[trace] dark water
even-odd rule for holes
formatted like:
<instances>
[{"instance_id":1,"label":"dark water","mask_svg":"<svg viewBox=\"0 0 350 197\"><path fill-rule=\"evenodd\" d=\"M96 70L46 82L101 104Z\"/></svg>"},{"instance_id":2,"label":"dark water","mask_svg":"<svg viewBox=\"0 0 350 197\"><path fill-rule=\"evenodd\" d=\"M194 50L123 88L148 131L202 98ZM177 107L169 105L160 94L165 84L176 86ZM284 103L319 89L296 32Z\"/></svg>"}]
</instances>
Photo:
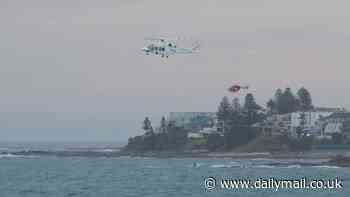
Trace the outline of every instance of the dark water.
<instances>
[{"instance_id":1,"label":"dark water","mask_svg":"<svg viewBox=\"0 0 350 197\"><path fill-rule=\"evenodd\" d=\"M350 168L336 168L328 166L312 166L304 167L293 164L286 164L279 166L265 165L274 161L265 160L240 160L218 159L158 159L136 158L66 158L44 157L16 157L9 155L0 157L0 197L38 197L42 196L49 197L115 197L133 196L152 197L175 197L192 196L196 197L209 196L282 196L313 196L317 197L328 196L350 196ZM301 178L306 177L316 179L330 179L338 177L343 181L343 189L304 190L300 189L281 189L277 191L270 189L262 190L252 189L230 190L218 189L208 192L204 187L204 179L208 176L218 178L249 178L253 179L260 178Z\"/></svg>"}]
</instances>

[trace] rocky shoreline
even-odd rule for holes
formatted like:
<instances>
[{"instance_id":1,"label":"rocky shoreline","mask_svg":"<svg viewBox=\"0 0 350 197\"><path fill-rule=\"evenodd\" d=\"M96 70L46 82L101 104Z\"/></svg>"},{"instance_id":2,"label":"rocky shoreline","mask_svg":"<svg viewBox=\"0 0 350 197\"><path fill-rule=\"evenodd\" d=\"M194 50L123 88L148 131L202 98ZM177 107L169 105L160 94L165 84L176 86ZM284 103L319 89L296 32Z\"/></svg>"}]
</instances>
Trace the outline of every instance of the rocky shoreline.
<instances>
[{"instance_id":1,"label":"rocky shoreline","mask_svg":"<svg viewBox=\"0 0 350 197\"><path fill-rule=\"evenodd\" d=\"M350 157L343 156L341 155L337 155L337 156L333 158L328 161L328 164L331 165L342 167L350 167Z\"/></svg>"},{"instance_id":2,"label":"rocky shoreline","mask_svg":"<svg viewBox=\"0 0 350 197\"><path fill-rule=\"evenodd\" d=\"M115 158L127 156L128 157L136 157L159 158L196 158L237 159L268 159L291 160L321 160L325 161L321 164L328 165L344 167L350 167L350 156L335 155L330 153L325 152L317 154L305 153L286 152L280 153L258 152L245 153L243 152L136 152L114 151L107 152L89 151L37 151L32 151L4 152L0 153L0 155L4 155L9 154L16 156L42 156L65 157L79 157L96 158L100 157L111 158ZM302 165L302 163L298 163L298 164Z\"/></svg>"}]
</instances>

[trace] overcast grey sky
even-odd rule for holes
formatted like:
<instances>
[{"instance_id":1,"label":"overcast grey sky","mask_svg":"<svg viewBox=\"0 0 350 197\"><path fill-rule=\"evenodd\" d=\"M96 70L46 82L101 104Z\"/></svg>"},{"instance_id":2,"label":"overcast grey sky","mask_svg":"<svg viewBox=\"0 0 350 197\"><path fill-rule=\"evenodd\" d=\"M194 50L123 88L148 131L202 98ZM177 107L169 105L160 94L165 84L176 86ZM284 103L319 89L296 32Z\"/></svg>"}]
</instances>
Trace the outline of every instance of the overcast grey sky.
<instances>
[{"instance_id":1,"label":"overcast grey sky","mask_svg":"<svg viewBox=\"0 0 350 197\"><path fill-rule=\"evenodd\" d=\"M150 1L138 0L33 0L29 1L17 0L0 0L0 8L0 140L43 140L122 141L133 135L143 133L140 129L144 116L150 116L155 124L159 122L160 116L171 111L215 111L222 96L231 96L226 90L231 83L239 82L249 84L259 103L263 104L273 95L276 88L290 87L294 90L304 86L311 91L316 106L350 107L349 72L350 27L348 21L350 17L349 2L344 0L331 1L327 0L215 0L154 0ZM199 55L173 56L168 59L143 55L139 49L145 44L143 38L155 35L191 37L200 40L202 47Z\"/></svg>"}]
</instances>

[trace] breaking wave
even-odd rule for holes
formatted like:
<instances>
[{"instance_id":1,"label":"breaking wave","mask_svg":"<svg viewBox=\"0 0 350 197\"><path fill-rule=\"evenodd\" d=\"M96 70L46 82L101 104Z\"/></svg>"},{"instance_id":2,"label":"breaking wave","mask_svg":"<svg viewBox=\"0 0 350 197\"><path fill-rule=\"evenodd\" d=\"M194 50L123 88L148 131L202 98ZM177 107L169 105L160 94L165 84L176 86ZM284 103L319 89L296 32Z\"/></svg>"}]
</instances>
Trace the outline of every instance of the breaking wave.
<instances>
[{"instance_id":1,"label":"breaking wave","mask_svg":"<svg viewBox=\"0 0 350 197\"><path fill-rule=\"evenodd\" d=\"M0 154L0 159L3 158L37 158L40 156L28 155L16 155L8 153L9 154Z\"/></svg>"},{"instance_id":2,"label":"breaking wave","mask_svg":"<svg viewBox=\"0 0 350 197\"><path fill-rule=\"evenodd\" d=\"M335 166L321 165L317 166L313 166L313 167L318 168L328 168L335 169L340 168L342 167Z\"/></svg>"}]
</instances>

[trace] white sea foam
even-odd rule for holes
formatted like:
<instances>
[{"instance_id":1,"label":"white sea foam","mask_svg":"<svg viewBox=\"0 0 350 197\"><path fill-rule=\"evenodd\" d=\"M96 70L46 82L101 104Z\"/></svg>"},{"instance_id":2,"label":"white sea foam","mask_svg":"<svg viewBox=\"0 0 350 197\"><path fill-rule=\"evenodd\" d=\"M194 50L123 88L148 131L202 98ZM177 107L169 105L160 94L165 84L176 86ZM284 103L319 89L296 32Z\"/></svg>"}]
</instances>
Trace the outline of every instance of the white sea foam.
<instances>
[{"instance_id":1,"label":"white sea foam","mask_svg":"<svg viewBox=\"0 0 350 197\"><path fill-rule=\"evenodd\" d=\"M284 168L301 168L301 165L289 165Z\"/></svg>"},{"instance_id":2,"label":"white sea foam","mask_svg":"<svg viewBox=\"0 0 350 197\"><path fill-rule=\"evenodd\" d=\"M213 164L215 165L211 165L210 167L215 168L230 168L231 166L232 165L222 164Z\"/></svg>"},{"instance_id":3,"label":"white sea foam","mask_svg":"<svg viewBox=\"0 0 350 197\"><path fill-rule=\"evenodd\" d=\"M0 154L0 158L36 158L39 156L24 155L16 155L8 153L9 154Z\"/></svg>"},{"instance_id":4,"label":"white sea foam","mask_svg":"<svg viewBox=\"0 0 350 197\"><path fill-rule=\"evenodd\" d=\"M97 152L116 152L119 150L113 149L100 149L96 150L93 151Z\"/></svg>"},{"instance_id":5,"label":"white sea foam","mask_svg":"<svg viewBox=\"0 0 350 197\"><path fill-rule=\"evenodd\" d=\"M131 159L132 157L127 155L125 156L120 156L116 158L125 159Z\"/></svg>"},{"instance_id":6,"label":"white sea foam","mask_svg":"<svg viewBox=\"0 0 350 197\"><path fill-rule=\"evenodd\" d=\"M254 158L249 160L253 161L274 161L277 159L263 158Z\"/></svg>"},{"instance_id":7,"label":"white sea foam","mask_svg":"<svg viewBox=\"0 0 350 197\"><path fill-rule=\"evenodd\" d=\"M342 167L335 166L321 165L317 166L313 166L313 167L318 168L328 168L335 169L340 168Z\"/></svg>"},{"instance_id":8,"label":"white sea foam","mask_svg":"<svg viewBox=\"0 0 350 197\"><path fill-rule=\"evenodd\" d=\"M215 164L210 166L210 167L215 168L231 168L238 167L242 167L240 164L233 162L229 164Z\"/></svg>"},{"instance_id":9,"label":"white sea foam","mask_svg":"<svg viewBox=\"0 0 350 197\"><path fill-rule=\"evenodd\" d=\"M263 165L257 165L253 167L262 168L301 168L301 165L295 164L297 165L292 165L280 166L276 165L278 166L274 165L265 165L261 164Z\"/></svg>"},{"instance_id":10,"label":"white sea foam","mask_svg":"<svg viewBox=\"0 0 350 197\"><path fill-rule=\"evenodd\" d=\"M258 165L253 167L262 168L277 168L275 166L269 165Z\"/></svg>"},{"instance_id":11,"label":"white sea foam","mask_svg":"<svg viewBox=\"0 0 350 197\"><path fill-rule=\"evenodd\" d=\"M153 169L158 169L163 167L157 166L149 165L147 166L146 167L146 168Z\"/></svg>"}]
</instances>

